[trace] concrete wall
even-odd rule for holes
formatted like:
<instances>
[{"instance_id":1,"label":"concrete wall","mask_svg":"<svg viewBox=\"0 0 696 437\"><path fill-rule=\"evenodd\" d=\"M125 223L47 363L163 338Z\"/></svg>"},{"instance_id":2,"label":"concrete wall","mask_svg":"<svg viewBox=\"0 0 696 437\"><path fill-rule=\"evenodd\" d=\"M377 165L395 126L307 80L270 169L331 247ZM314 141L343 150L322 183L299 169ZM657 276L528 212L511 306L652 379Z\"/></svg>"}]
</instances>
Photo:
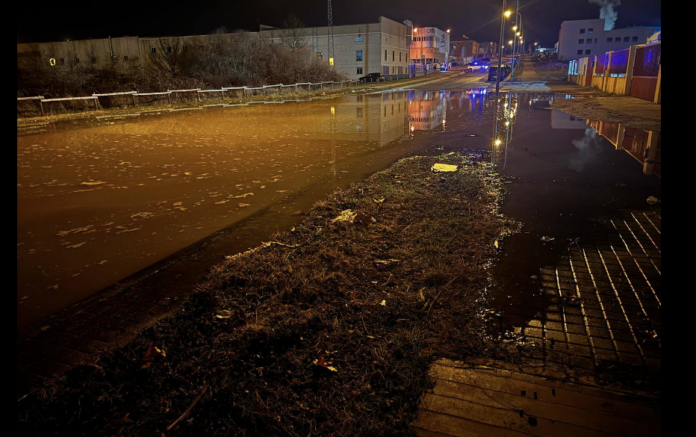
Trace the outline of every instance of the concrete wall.
<instances>
[{"instance_id":1,"label":"concrete wall","mask_svg":"<svg viewBox=\"0 0 696 437\"><path fill-rule=\"evenodd\" d=\"M174 50L187 46L206 45L213 37L232 41L239 35L266 39L273 43L282 43L288 36L288 31L280 29L269 29L255 32L174 37L156 37L150 38L128 37L29 44L17 44L18 59L31 57L48 66L53 58L57 66L73 64L79 59L79 63L101 68L113 63L126 72L125 66L150 66L150 54L153 49L160 53L169 49ZM404 74L408 72L409 56L407 41L407 25L380 16L379 22L375 23L340 26L334 26L335 67L337 71L350 79L356 79L369 73ZM306 46L312 50L312 56L319 56L328 63L328 27L323 27L299 29L296 33ZM362 50L362 61L358 61L356 54ZM113 46L114 57L110 55Z\"/></svg>"},{"instance_id":2,"label":"concrete wall","mask_svg":"<svg viewBox=\"0 0 696 437\"><path fill-rule=\"evenodd\" d=\"M118 68L125 69L131 65L138 65L140 60L140 54L137 37L122 37L122 38L83 40L27 44L17 44L18 59L29 56L36 58L47 66L53 63L59 67L80 64L97 68L102 68L113 65Z\"/></svg>"}]
</instances>

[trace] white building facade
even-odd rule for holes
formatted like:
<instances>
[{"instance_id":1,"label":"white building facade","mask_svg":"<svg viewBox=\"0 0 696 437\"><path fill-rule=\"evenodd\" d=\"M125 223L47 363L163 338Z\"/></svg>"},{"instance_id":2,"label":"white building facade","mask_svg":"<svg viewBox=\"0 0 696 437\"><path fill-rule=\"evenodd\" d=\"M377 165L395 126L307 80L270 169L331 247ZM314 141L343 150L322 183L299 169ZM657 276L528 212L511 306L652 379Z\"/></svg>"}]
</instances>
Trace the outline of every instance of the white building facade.
<instances>
[{"instance_id":1,"label":"white building facade","mask_svg":"<svg viewBox=\"0 0 696 437\"><path fill-rule=\"evenodd\" d=\"M436 65L446 62L450 48L450 34L443 30L433 27L427 27L423 28L413 28L413 40L410 47L410 56L414 64L419 65L430 65L432 69Z\"/></svg>"},{"instance_id":2,"label":"white building facade","mask_svg":"<svg viewBox=\"0 0 696 437\"><path fill-rule=\"evenodd\" d=\"M600 19L565 21L561 24L558 46L558 55L561 60L572 60L627 48L633 45L644 44L650 36L656 32L659 28L641 26L609 30L605 30L605 19Z\"/></svg>"}]
</instances>

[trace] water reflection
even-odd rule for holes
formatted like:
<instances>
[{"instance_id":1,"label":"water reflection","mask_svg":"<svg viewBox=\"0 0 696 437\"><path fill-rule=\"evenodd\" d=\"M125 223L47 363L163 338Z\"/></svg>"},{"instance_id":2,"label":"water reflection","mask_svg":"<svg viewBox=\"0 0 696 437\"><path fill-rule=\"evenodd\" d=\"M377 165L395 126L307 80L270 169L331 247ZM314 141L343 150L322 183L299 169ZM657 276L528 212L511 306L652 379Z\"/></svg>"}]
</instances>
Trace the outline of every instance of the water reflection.
<instances>
[{"instance_id":1,"label":"water reflection","mask_svg":"<svg viewBox=\"0 0 696 437\"><path fill-rule=\"evenodd\" d=\"M509 93L495 97L495 105L496 115L493 129L491 155L491 162L496 164L503 170L507 167L508 149L513 139L515 124L517 120L520 102L519 95L515 93Z\"/></svg>"},{"instance_id":2,"label":"water reflection","mask_svg":"<svg viewBox=\"0 0 696 437\"><path fill-rule=\"evenodd\" d=\"M309 102L245 106L181 112L162 116L154 112L99 126L23 136L17 138L17 202L18 324L22 326L56 311L118 281L230 225L263 213L269 216L259 240L300 218L294 214L338 187L343 187L383 168L400 157L428 148L427 135L460 128L479 118L489 103L480 89L467 92L426 92L400 91ZM451 123L448 119L453 110L457 113Z\"/></svg>"},{"instance_id":3,"label":"water reflection","mask_svg":"<svg viewBox=\"0 0 696 437\"><path fill-rule=\"evenodd\" d=\"M661 178L661 132L626 127L620 124L614 123L607 123L595 120L591 120L586 123L590 126L619 150L623 150L643 165L643 173L647 175L654 175Z\"/></svg>"}]
</instances>

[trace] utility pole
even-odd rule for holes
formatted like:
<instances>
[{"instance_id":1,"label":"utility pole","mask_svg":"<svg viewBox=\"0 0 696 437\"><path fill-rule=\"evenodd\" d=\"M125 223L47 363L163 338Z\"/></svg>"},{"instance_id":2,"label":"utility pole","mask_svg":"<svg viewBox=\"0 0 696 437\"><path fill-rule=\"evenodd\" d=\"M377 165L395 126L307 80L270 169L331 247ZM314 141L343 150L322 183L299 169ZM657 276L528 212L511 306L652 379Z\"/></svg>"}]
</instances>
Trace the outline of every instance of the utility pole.
<instances>
[{"instance_id":1,"label":"utility pole","mask_svg":"<svg viewBox=\"0 0 696 437\"><path fill-rule=\"evenodd\" d=\"M501 17L501 25L499 47L499 54L498 67L496 75L496 94L499 94L500 89L500 85L502 65L502 61L504 46L504 36L506 17L509 17L510 13L506 11L507 5L507 0L503 0L503 7Z\"/></svg>"},{"instance_id":2,"label":"utility pole","mask_svg":"<svg viewBox=\"0 0 696 437\"><path fill-rule=\"evenodd\" d=\"M327 31L328 37L328 52L329 64L335 71L335 62L334 55L335 57L334 43L333 20L332 5L332 1L328 0L328 33Z\"/></svg>"},{"instance_id":3,"label":"utility pole","mask_svg":"<svg viewBox=\"0 0 696 437\"><path fill-rule=\"evenodd\" d=\"M519 9L519 0L517 0L517 4L515 24L515 30L513 33L513 44L512 53L513 57L512 66L511 77L511 81L514 81L514 74L517 67L517 57L516 59L517 54L519 41L518 32L521 36L520 18Z\"/></svg>"}]
</instances>

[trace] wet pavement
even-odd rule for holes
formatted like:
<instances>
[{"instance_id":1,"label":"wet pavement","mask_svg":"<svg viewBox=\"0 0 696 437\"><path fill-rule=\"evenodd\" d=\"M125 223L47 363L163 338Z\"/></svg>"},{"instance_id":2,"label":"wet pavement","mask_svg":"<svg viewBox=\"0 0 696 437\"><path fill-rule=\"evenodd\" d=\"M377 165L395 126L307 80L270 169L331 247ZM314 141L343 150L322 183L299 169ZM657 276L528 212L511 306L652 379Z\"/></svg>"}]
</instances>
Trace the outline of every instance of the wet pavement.
<instances>
[{"instance_id":1,"label":"wet pavement","mask_svg":"<svg viewBox=\"0 0 696 437\"><path fill-rule=\"evenodd\" d=\"M516 94L506 99L515 116L498 116L497 147L492 139L496 105L485 88L453 91L397 91L323 101L205 110L158 118L120 121L114 124L18 138L18 324L25 326L111 285L109 289L39 324L19 345L18 366L26 376L49 376L115 345L168 312L193 290L212 263L256 245L275 232L291 228L315 201L410 154L486 149L511 182L503 212L525 224L522 232L502 241L500 262L494 268L491 302L503 329L515 333L528 360L567 364L590 370L612 362L645 366L654 370L660 368L661 248L661 207L645 202L650 195L661 199L661 143L659 134L574 118L550 108L554 100L571 96L545 93Z\"/></svg>"}]
</instances>

